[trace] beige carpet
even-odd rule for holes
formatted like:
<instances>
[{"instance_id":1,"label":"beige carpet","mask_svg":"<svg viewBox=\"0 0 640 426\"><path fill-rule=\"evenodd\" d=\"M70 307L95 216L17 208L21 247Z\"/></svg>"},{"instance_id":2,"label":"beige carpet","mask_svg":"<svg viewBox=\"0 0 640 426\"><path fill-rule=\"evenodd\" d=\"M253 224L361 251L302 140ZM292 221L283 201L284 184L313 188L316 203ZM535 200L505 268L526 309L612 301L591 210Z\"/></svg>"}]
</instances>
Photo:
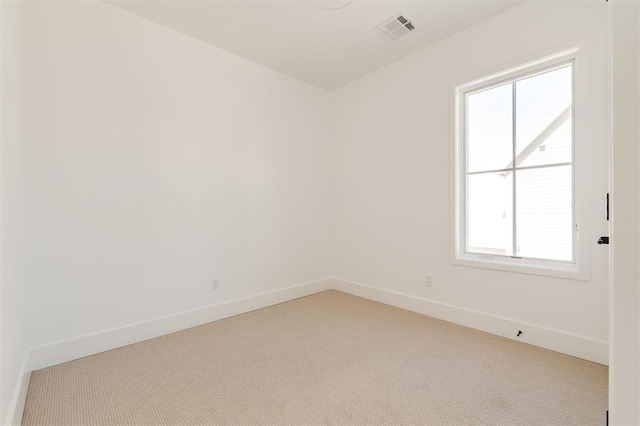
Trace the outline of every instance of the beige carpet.
<instances>
[{"instance_id":1,"label":"beige carpet","mask_svg":"<svg viewBox=\"0 0 640 426\"><path fill-rule=\"evenodd\" d=\"M392 424L403 425L604 425L607 400L607 368L603 366L334 291L326 292L34 372L30 383L23 425L160 425L225 424L246 425Z\"/></svg>"}]
</instances>

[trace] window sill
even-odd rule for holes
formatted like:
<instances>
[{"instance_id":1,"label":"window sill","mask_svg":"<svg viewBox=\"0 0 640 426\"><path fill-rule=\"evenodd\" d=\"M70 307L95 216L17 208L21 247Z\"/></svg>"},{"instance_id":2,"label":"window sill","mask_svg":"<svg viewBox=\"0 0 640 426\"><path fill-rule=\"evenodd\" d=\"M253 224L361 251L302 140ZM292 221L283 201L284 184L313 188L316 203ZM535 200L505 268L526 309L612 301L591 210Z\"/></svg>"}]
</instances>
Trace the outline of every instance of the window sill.
<instances>
[{"instance_id":1,"label":"window sill","mask_svg":"<svg viewBox=\"0 0 640 426\"><path fill-rule=\"evenodd\" d=\"M577 263L566 263L536 260L530 259L519 259L495 255L467 254L456 254L450 262L455 265L488 269L511 272L537 275L560 278L584 281L589 281L589 272L587 268L580 269Z\"/></svg>"}]
</instances>

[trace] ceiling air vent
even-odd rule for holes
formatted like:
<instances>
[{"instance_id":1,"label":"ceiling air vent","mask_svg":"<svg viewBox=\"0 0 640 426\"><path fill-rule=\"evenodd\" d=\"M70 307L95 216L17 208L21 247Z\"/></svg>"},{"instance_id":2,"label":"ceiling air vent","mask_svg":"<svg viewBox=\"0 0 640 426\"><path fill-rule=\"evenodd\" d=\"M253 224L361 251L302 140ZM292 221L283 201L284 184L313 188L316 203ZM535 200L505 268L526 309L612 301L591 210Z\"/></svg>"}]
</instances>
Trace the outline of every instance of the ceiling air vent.
<instances>
[{"instance_id":1,"label":"ceiling air vent","mask_svg":"<svg viewBox=\"0 0 640 426\"><path fill-rule=\"evenodd\" d=\"M376 31L377 30L389 39L394 40L402 36L407 34L415 29L415 28L411 21L404 13L400 13L376 27Z\"/></svg>"}]
</instances>

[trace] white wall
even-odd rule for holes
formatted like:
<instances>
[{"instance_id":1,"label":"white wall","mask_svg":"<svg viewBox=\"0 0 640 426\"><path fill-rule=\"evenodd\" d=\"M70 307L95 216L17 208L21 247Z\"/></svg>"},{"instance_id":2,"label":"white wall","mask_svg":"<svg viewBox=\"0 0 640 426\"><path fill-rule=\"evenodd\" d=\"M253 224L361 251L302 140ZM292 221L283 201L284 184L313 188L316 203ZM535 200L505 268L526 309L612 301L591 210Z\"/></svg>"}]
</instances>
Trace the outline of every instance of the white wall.
<instances>
[{"instance_id":1,"label":"white wall","mask_svg":"<svg viewBox=\"0 0 640 426\"><path fill-rule=\"evenodd\" d=\"M17 404L16 391L21 382L27 347L25 332L27 290L26 285L24 204L25 200L22 130L21 57L20 31L21 19L19 4L2 0L0 4L1 52L0 65L1 80L0 115L0 310L0 423L4 422L13 410L11 406Z\"/></svg>"},{"instance_id":2,"label":"white wall","mask_svg":"<svg viewBox=\"0 0 640 426\"><path fill-rule=\"evenodd\" d=\"M637 2L615 0L610 3L611 21L612 74L613 78L612 97L613 113L612 124L613 154L612 159L613 171L612 194L613 198L612 253L611 322L611 351L609 404L612 425L640 425L640 264L639 260L640 252L640 176L639 172L640 110L640 8Z\"/></svg>"},{"instance_id":3,"label":"white wall","mask_svg":"<svg viewBox=\"0 0 640 426\"><path fill-rule=\"evenodd\" d=\"M540 333L557 334L557 339L576 338L600 352L593 358L606 363L608 331L608 288L607 247L594 244L600 235L608 235L603 202L608 185L606 159L608 154L607 121L607 15L605 2L528 2L446 39L424 50L373 73L337 91L333 100L336 133L334 176L336 212L337 257L335 268L337 278L438 303L438 309L447 306L473 312L476 324L483 314L507 320L505 335L514 336L519 325L530 325ZM582 165L592 172L593 180L581 183L590 187L591 232L584 236L591 244L590 281L580 281L451 265L450 200L450 125L452 85L507 67L520 59L584 37L588 39L589 94L588 129L581 142L582 152L589 152ZM433 276L433 288L424 286L426 274Z\"/></svg>"},{"instance_id":4,"label":"white wall","mask_svg":"<svg viewBox=\"0 0 640 426\"><path fill-rule=\"evenodd\" d=\"M7 410L27 347L47 344L330 276L334 253L335 277L582 337L607 345L607 268L600 247L592 246L591 280L586 282L469 268L450 265L449 122L450 85L577 38L589 37L592 158L607 156L606 13L604 2L584 3L535 2L521 5L329 94L99 2L27 3L24 68L26 144L24 163L20 135L20 49L14 36L8 44L5 34L19 35L19 20L2 1L3 47L2 105L17 106L2 113L2 262L2 420ZM28 343L23 330L26 291L24 261L23 164L27 164L27 213L30 270ZM591 241L608 232L598 220L606 181L589 182L594 192ZM620 158L637 162L637 153L622 146ZM633 281L626 281L618 300L634 294ZM212 276L221 277L221 288L214 292L207 287ZM433 288L423 286L425 273L434 276ZM637 307L626 306L630 321L637 317ZM627 399L618 404L632 411L635 404ZM629 388L622 382L618 390L622 396ZM623 352L625 335L618 334Z\"/></svg>"},{"instance_id":5,"label":"white wall","mask_svg":"<svg viewBox=\"0 0 640 426\"><path fill-rule=\"evenodd\" d=\"M27 145L28 183L30 345L37 346L332 276L328 229L330 183L327 176L326 142L328 93L103 3L95 2L29 2L25 7L25 137ZM213 292L209 285L213 276L221 277L221 288Z\"/></svg>"}]
</instances>

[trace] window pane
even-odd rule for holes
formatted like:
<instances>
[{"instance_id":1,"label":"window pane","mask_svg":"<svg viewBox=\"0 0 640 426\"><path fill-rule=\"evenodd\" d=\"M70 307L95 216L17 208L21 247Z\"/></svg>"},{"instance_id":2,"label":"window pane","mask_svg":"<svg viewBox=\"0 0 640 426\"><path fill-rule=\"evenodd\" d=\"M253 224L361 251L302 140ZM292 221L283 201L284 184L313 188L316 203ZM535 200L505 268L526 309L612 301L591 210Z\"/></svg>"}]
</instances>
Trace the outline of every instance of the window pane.
<instances>
[{"instance_id":1,"label":"window pane","mask_svg":"<svg viewBox=\"0 0 640 426\"><path fill-rule=\"evenodd\" d=\"M521 170L516 171L516 190L517 256L534 258L569 261L573 260L572 185L572 166L559 166L555 167Z\"/></svg>"},{"instance_id":2,"label":"window pane","mask_svg":"<svg viewBox=\"0 0 640 426\"><path fill-rule=\"evenodd\" d=\"M467 252L506 255L512 255L513 247L512 174L488 173L484 174L469 175L467 182L467 204L468 208L467 217Z\"/></svg>"},{"instance_id":3,"label":"window pane","mask_svg":"<svg viewBox=\"0 0 640 426\"><path fill-rule=\"evenodd\" d=\"M510 165L513 159L512 108L512 84L507 84L467 96L467 130L468 148L467 153L468 171L473 172L504 169Z\"/></svg>"},{"instance_id":4,"label":"window pane","mask_svg":"<svg viewBox=\"0 0 640 426\"><path fill-rule=\"evenodd\" d=\"M572 162L572 126L571 122L572 108L572 67L568 66L563 68L541 74L521 80L516 83L516 134L517 166L529 166L568 162Z\"/></svg>"},{"instance_id":5,"label":"window pane","mask_svg":"<svg viewBox=\"0 0 640 426\"><path fill-rule=\"evenodd\" d=\"M520 154L519 163L520 167L543 165L572 162L572 123L571 116L556 129L547 138L541 138L539 145L531 145L529 150Z\"/></svg>"}]
</instances>

